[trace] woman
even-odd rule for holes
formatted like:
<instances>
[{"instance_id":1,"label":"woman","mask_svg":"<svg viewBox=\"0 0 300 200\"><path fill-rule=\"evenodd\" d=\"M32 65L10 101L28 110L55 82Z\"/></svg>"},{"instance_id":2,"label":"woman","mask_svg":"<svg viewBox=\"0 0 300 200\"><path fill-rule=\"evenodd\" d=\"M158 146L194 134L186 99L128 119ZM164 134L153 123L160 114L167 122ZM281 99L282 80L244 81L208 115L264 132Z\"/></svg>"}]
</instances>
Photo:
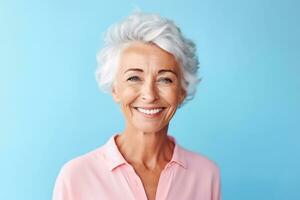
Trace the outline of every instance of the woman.
<instances>
[{"instance_id":1,"label":"woman","mask_svg":"<svg viewBox=\"0 0 300 200\"><path fill-rule=\"evenodd\" d=\"M57 179L53 195L53 200L94 200L98 199L151 200L157 199L161 200L170 199L191 200L195 199L204 200L220 200L220 183L218 167L213 162L201 155L186 150L177 144L174 138L168 135L168 125L177 108L194 96L198 80L197 76L198 62L195 52L194 43L184 37L177 26L171 21L157 15L141 13L134 13L122 22L111 27L106 34L105 46L98 55L98 62L100 66L96 72L97 82L106 91L110 91L114 99L120 106L125 117L126 125L122 133L113 135L105 145L87 154L70 161L63 167Z\"/></svg>"}]
</instances>

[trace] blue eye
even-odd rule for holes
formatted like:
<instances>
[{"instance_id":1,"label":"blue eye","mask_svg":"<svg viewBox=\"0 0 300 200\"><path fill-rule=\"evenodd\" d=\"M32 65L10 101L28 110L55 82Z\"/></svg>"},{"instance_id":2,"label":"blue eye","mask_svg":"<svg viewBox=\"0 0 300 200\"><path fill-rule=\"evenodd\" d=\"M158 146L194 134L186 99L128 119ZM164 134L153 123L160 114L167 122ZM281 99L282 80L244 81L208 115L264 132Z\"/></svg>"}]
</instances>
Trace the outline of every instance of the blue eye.
<instances>
[{"instance_id":1,"label":"blue eye","mask_svg":"<svg viewBox=\"0 0 300 200\"><path fill-rule=\"evenodd\" d=\"M137 76L132 76L128 78L127 81L135 81L133 82L138 81L141 79Z\"/></svg>"},{"instance_id":2,"label":"blue eye","mask_svg":"<svg viewBox=\"0 0 300 200\"><path fill-rule=\"evenodd\" d=\"M173 83L173 81L169 78L162 78L160 79L159 80L159 81L167 84Z\"/></svg>"}]
</instances>

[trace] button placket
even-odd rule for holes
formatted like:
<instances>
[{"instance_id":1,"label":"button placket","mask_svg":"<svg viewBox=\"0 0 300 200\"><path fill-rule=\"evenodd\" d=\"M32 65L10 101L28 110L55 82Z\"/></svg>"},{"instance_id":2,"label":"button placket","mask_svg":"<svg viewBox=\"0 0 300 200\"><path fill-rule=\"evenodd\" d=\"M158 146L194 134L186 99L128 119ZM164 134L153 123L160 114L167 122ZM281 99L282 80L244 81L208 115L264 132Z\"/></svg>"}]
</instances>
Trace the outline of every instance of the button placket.
<instances>
[{"instance_id":1,"label":"button placket","mask_svg":"<svg viewBox=\"0 0 300 200\"><path fill-rule=\"evenodd\" d=\"M147 200L147 197L145 189L142 182L140 178L136 173L133 167L131 166L129 166L130 170L130 172L132 175L133 176L131 178L135 179L133 181L135 184L135 189L137 196L137 200Z\"/></svg>"},{"instance_id":2,"label":"button placket","mask_svg":"<svg viewBox=\"0 0 300 200\"><path fill-rule=\"evenodd\" d=\"M173 174L170 168L171 166L172 168L173 163L168 163L162 172L161 172L157 188L156 195L156 200L166 200L167 198L168 193L170 189L173 179Z\"/></svg>"}]
</instances>

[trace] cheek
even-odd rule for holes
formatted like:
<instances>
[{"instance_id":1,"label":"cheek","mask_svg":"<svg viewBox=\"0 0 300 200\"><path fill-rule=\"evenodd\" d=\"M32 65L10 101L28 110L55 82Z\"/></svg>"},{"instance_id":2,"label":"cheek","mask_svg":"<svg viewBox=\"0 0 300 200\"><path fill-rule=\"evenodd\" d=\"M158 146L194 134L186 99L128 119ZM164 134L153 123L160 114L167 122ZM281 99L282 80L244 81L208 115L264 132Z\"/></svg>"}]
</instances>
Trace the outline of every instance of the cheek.
<instances>
[{"instance_id":1,"label":"cheek","mask_svg":"<svg viewBox=\"0 0 300 200\"><path fill-rule=\"evenodd\" d=\"M175 88L167 88L167 89L165 88L160 90L161 94L160 96L167 102L168 102L168 104L175 106L177 106L179 102L179 91Z\"/></svg>"},{"instance_id":2,"label":"cheek","mask_svg":"<svg viewBox=\"0 0 300 200\"><path fill-rule=\"evenodd\" d=\"M138 90L136 88L132 87L124 87L121 89L122 95L121 94L122 98L121 96L122 100L122 103L125 104L129 104L133 102L136 98L138 93Z\"/></svg>"}]
</instances>

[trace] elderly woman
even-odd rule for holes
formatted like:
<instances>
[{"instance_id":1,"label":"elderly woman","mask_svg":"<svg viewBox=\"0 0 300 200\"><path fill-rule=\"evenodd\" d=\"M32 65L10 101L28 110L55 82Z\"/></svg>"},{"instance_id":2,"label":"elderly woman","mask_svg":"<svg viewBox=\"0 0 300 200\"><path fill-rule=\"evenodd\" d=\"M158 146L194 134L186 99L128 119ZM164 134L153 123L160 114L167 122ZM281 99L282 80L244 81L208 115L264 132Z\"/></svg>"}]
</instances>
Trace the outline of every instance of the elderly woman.
<instances>
[{"instance_id":1,"label":"elderly woman","mask_svg":"<svg viewBox=\"0 0 300 200\"><path fill-rule=\"evenodd\" d=\"M184 37L177 26L171 21L154 14L134 13L123 21L111 27L106 34L105 46L98 54L99 67L96 72L97 81L102 89L111 92L113 98L120 106L125 118L126 124L123 132L112 136L106 144L91 152L70 161L63 167L57 179L53 195L53 200L97 200L101 199L116 200L166 200L220 200L220 183L219 170L216 164L202 155L191 152L178 145L173 137L168 135L168 126L178 107L194 96L198 80L197 75L198 63L194 43Z\"/></svg>"}]
</instances>

